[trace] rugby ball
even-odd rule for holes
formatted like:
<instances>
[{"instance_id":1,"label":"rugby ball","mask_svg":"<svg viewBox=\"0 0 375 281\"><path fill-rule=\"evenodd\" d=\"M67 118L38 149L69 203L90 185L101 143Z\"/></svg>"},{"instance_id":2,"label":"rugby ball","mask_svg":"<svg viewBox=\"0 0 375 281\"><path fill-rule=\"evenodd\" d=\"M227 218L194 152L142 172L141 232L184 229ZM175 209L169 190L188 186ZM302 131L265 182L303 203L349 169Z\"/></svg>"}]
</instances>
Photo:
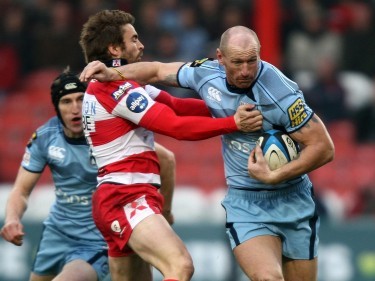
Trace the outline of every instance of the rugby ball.
<instances>
[{"instance_id":1,"label":"rugby ball","mask_svg":"<svg viewBox=\"0 0 375 281\"><path fill-rule=\"evenodd\" d=\"M287 134L279 130L272 129L264 132L257 141L261 148L266 161L270 169L273 170L277 169L289 162L297 158L299 153L299 148L297 143Z\"/></svg>"}]
</instances>

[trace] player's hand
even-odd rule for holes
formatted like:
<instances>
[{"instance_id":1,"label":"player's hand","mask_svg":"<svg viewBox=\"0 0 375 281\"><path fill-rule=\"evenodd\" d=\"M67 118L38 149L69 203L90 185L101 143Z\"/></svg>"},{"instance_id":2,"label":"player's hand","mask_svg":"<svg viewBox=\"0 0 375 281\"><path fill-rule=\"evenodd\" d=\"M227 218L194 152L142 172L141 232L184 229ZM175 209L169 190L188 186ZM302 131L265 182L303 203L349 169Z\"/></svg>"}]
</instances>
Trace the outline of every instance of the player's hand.
<instances>
[{"instance_id":1,"label":"player's hand","mask_svg":"<svg viewBox=\"0 0 375 281\"><path fill-rule=\"evenodd\" d=\"M262 127L263 116L261 114L259 110L254 109L256 105L250 104L246 104L238 107L234 117L238 130L245 132L252 132L260 130Z\"/></svg>"},{"instance_id":2,"label":"player's hand","mask_svg":"<svg viewBox=\"0 0 375 281\"><path fill-rule=\"evenodd\" d=\"M249 175L253 178L268 184L275 184L273 177L274 171L271 171L263 155L263 153L259 145L257 144L255 148L252 150L248 159L248 169Z\"/></svg>"},{"instance_id":3,"label":"player's hand","mask_svg":"<svg viewBox=\"0 0 375 281\"><path fill-rule=\"evenodd\" d=\"M117 73L109 68L103 63L99 61L93 61L86 65L86 66L82 72L81 73L79 78L82 82L86 82L90 80L91 79L95 79L103 82L104 81L112 81L116 79L116 75L118 75Z\"/></svg>"},{"instance_id":4,"label":"player's hand","mask_svg":"<svg viewBox=\"0 0 375 281\"><path fill-rule=\"evenodd\" d=\"M14 244L20 247L23 243L24 232L23 231L23 226L20 222L16 221L12 221L5 224L2 229L1 228L0 234L5 240Z\"/></svg>"}]
</instances>

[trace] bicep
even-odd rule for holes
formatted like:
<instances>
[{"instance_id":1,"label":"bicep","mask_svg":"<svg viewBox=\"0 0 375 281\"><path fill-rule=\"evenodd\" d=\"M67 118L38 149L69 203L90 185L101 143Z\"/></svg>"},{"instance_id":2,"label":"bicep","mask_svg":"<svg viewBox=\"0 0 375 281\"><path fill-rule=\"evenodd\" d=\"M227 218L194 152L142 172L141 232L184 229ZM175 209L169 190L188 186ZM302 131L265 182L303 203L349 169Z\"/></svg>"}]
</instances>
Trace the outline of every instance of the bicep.
<instances>
[{"instance_id":1,"label":"bicep","mask_svg":"<svg viewBox=\"0 0 375 281\"><path fill-rule=\"evenodd\" d=\"M179 85L177 81L177 75L178 71L180 68L184 63L180 62L176 62L172 63L160 63L159 66L157 74L157 81L153 82L158 82L168 86L171 86L178 87Z\"/></svg>"},{"instance_id":2,"label":"bicep","mask_svg":"<svg viewBox=\"0 0 375 281\"><path fill-rule=\"evenodd\" d=\"M326 143L326 145L330 145L331 141L332 142L328 133L325 126L319 117L315 114L314 114L310 120L302 128L295 132L290 134L293 139L303 146L313 145L319 143Z\"/></svg>"},{"instance_id":3,"label":"bicep","mask_svg":"<svg viewBox=\"0 0 375 281\"><path fill-rule=\"evenodd\" d=\"M14 190L19 193L23 196L28 197L39 179L41 175L41 173L35 173L28 171L24 168L21 166L19 169L14 185Z\"/></svg>"},{"instance_id":4,"label":"bicep","mask_svg":"<svg viewBox=\"0 0 375 281\"><path fill-rule=\"evenodd\" d=\"M306 125L296 132L290 134L293 139L297 141L300 145L301 149L300 160L308 167L306 171L310 171L319 167L333 160L334 156L334 145L330 136L325 126L318 116L315 113L314 116L310 119Z\"/></svg>"}]
</instances>

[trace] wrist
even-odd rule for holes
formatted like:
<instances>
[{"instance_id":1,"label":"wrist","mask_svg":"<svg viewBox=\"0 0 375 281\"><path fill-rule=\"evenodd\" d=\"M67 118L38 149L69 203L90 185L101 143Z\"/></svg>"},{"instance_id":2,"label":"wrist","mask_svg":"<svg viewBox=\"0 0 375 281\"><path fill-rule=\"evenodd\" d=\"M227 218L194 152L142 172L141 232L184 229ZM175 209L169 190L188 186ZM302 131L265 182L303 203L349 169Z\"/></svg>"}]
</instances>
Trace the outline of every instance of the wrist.
<instances>
[{"instance_id":1,"label":"wrist","mask_svg":"<svg viewBox=\"0 0 375 281\"><path fill-rule=\"evenodd\" d=\"M123 74L119 69L113 67L110 69L114 70L112 71L112 75L111 79L112 81L117 80L126 80L125 76Z\"/></svg>"}]
</instances>

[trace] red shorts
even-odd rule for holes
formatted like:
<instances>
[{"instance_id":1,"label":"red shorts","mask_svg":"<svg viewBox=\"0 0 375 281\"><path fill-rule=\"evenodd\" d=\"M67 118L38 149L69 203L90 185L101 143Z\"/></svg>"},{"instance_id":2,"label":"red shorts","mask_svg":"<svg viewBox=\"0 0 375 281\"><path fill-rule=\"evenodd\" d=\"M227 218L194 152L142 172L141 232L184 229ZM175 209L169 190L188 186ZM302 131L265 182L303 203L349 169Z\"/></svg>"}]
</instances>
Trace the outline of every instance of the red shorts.
<instances>
[{"instance_id":1,"label":"red shorts","mask_svg":"<svg viewBox=\"0 0 375 281\"><path fill-rule=\"evenodd\" d=\"M108 254L112 257L117 257L128 256L134 252L126 246L133 230L136 225L148 216L161 213L164 200L157 188L149 184L138 184L128 185L108 183L104 183L94 192L92 200L93 204L92 211L94 221L109 246Z\"/></svg>"}]
</instances>

